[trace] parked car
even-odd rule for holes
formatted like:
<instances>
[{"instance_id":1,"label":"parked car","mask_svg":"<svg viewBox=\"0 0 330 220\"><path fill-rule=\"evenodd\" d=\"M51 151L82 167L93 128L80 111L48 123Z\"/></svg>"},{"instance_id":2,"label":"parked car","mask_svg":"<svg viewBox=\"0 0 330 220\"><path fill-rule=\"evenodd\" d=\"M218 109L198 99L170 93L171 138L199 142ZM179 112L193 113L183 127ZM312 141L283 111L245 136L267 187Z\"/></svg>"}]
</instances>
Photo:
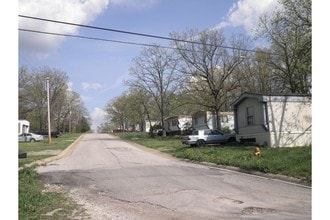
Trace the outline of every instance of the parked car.
<instances>
[{"instance_id":1,"label":"parked car","mask_svg":"<svg viewBox=\"0 0 330 220\"><path fill-rule=\"evenodd\" d=\"M56 131L52 131L51 133L51 137L57 138L61 136L61 132Z\"/></svg>"},{"instance_id":2,"label":"parked car","mask_svg":"<svg viewBox=\"0 0 330 220\"><path fill-rule=\"evenodd\" d=\"M56 138L60 137L61 136L61 132L55 131L51 131L51 137ZM48 131L37 131L33 133L38 134L43 136L46 137L48 137Z\"/></svg>"},{"instance_id":3,"label":"parked car","mask_svg":"<svg viewBox=\"0 0 330 220\"><path fill-rule=\"evenodd\" d=\"M157 136L155 135L159 136L162 136L163 129L156 129L154 130L153 131L153 135Z\"/></svg>"},{"instance_id":4,"label":"parked car","mask_svg":"<svg viewBox=\"0 0 330 220\"><path fill-rule=\"evenodd\" d=\"M184 136L182 139L182 143L192 146L198 145L196 146L201 147L207 144L219 144L231 142L235 142L236 140L236 134L232 133L228 134L225 134L217 130L211 129L206 129L202 130L194 130L191 135Z\"/></svg>"},{"instance_id":5,"label":"parked car","mask_svg":"<svg viewBox=\"0 0 330 220\"><path fill-rule=\"evenodd\" d=\"M19 134L18 137L18 141L21 142L32 142L39 141L43 140L43 136L41 135L40 135L33 133L21 133L23 134Z\"/></svg>"}]
</instances>

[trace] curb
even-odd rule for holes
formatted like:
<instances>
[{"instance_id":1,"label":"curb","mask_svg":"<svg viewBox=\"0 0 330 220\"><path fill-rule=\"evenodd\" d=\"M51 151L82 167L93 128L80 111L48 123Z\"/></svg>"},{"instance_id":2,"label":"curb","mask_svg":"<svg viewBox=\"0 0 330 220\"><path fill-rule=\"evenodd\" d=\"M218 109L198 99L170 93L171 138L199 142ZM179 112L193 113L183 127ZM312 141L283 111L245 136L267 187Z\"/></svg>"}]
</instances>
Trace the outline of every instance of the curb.
<instances>
[{"instance_id":1,"label":"curb","mask_svg":"<svg viewBox=\"0 0 330 220\"><path fill-rule=\"evenodd\" d=\"M187 159L180 159L183 161L212 167L222 169L230 170L236 172L244 173L249 175L253 175L265 178L282 181L287 182L298 185L303 187L310 188L311 188L311 183L308 182L300 179L288 176L278 174L262 173L264 172L246 170L242 169L242 168L230 166L220 165L214 163L206 162L200 162Z\"/></svg>"},{"instance_id":2,"label":"curb","mask_svg":"<svg viewBox=\"0 0 330 220\"><path fill-rule=\"evenodd\" d=\"M71 144L69 146L59 153L57 155L40 160L35 161L29 164L27 164L19 168L20 171L22 168L31 167L35 165L39 166L44 165L53 161L58 160L71 155L74 150L78 144L84 136L84 134L82 134Z\"/></svg>"},{"instance_id":3,"label":"curb","mask_svg":"<svg viewBox=\"0 0 330 220\"><path fill-rule=\"evenodd\" d=\"M248 175L253 175L265 178L281 181L287 182L289 183L298 185L302 187L311 188L311 183L300 179L288 176L277 174L263 173L263 172L247 170L237 167L222 165L217 164L209 162L201 162L188 159L178 158L164 152L159 151L155 149L151 148L141 145L129 140L121 139L122 140L128 143L130 143L147 151L162 155L163 156L187 162L206 166L222 169L228 170L236 172L244 173Z\"/></svg>"}]
</instances>

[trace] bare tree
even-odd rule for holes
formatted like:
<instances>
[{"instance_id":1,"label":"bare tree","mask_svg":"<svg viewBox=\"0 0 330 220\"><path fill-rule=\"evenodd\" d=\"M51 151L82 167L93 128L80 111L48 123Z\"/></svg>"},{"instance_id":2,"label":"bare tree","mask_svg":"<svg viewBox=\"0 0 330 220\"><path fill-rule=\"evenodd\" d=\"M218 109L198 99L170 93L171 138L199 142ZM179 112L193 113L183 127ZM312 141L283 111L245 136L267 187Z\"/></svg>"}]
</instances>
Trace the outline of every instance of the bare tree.
<instances>
[{"instance_id":1,"label":"bare tree","mask_svg":"<svg viewBox=\"0 0 330 220\"><path fill-rule=\"evenodd\" d=\"M70 111L71 111L72 123L72 127L75 128L81 121L82 117L85 117L87 122L89 120L85 116L86 110L79 94L73 92L68 90L68 77L65 72L47 67L35 69L31 73L26 67L21 67L19 70L19 118L29 120L31 124L31 128L34 130L46 130L47 126L47 96L46 79L49 78L50 101L51 125L51 129L62 131L65 131L65 121L66 121Z\"/></svg>"},{"instance_id":2,"label":"bare tree","mask_svg":"<svg viewBox=\"0 0 330 220\"><path fill-rule=\"evenodd\" d=\"M282 80L283 92L300 93L306 94L310 93L311 83L311 38L312 34L311 29L311 0L281 0L282 8L278 10L272 15L265 15L260 18L258 32L258 36L267 38L271 45L269 52L277 55L270 56L269 65L274 69L274 73Z\"/></svg>"},{"instance_id":3,"label":"bare tree","mask_svg":"<svg viewBox=\"0 0 330 220\"><path fill-rule=\"evenodd\" d=\"M19 97L18 96L19 106L19 119L27 119L32 111L33 111L35 107L30 103L32 101L29 92L30 94L29 89L31 86L32 81L32 77L29 73L27 67L21 67L19 68L18 81L18 89L19 89L18 93Z\"/></svg>"},{"instance_id":4,"label":"bare tree","mask_svg":"<svg viewBox=\"0 0 330 220\"><path fill-rule=\"evenodd\" d=\"M111 124L116 125L117 128L125 129L130 128L134 130L136 129L136 125L139 125L139 130L143 131L145 120L150 120L156 116L154 116L155 110L154 103L149 94L137 89L132 89L131 91L125 92L119 96L110 101L107 105L105 110L108 114L108 119L109 119L108 123L104 125L106 127L107 124Z\"/></svg>"},{"instance_id":5,"label":"bare tree","mask_svg":"<svg viewBox=\"0 0 330 220\"><path fill-rule=\"evenodd\" d=\"M70 133L73 131L77 131L77 128L83 117L85 117L87 111L84 105L84 103L79 94L73 91L68 90L67 92L66 99L67 97L66 104L62 106L61 110L60 108L58 113L59 115L59 119L61 118L58 123L61 124L61 127L63 131L67 131Z\"/></svg>"},{"instance_id":6,"label":"bare tree","mask_svg":"<svg viewBox=\"0 0 330 220\"><path fill-rule=\"evenodd\" d=\"M48 67L44 67L34 71L34 75L36 80L36 83L40 84L45 85L46 80L48 77L49 81L50 97L49 96L50 102L50 106L51 112L50 110L51 125L52 129L58 129L62 118L61 113L62 106L66 105L67 97L66 99L67 93L68 85L68 77L66 73L57 69L52 69ZM39 94L44 94L45 100L47 100L45 96L47 92L44 86L42 91L37 91L41 93Z\"/></svg>"},{"instance_id":7,"label":"bare tree","mask_svg":"<svg viewBox=\"0 0 330 220\"><path fill-rule=\"evenodd\" d=\"M145 121L147 120L151 127L151 120L158 117L154 116L156 115L158 111L153 107L155 106L153 100L150 95L150 94L143 92L143 90L133 89L129 91L128 103L130 103L128 105L130 109L130 115L129 113L132 122L140 125L140 131L144 131Z\"/></svg>"},{"instance_id":8,"label":"bare tree","mask_svg":"<svg viewBox=\"0 0 330 220\"><path fill-rule=\"evenodd\" d=\"M164 119L168 114L170 106L169 107L170 100L176 92L181 88L182 84L182 75L176 70L177 60L174 54L170 51L156 45L152 47L144 48L140 55L134 59L134 66L130 70L130 74L133 78L132 80L125 82L132 88L138 89L146 92L151 95L157 106L160 113L161 119L161 124L163 128L163 136L166 135L164 127Z\"/></svg>"},{"instance_id":9,"label":"bare tree","mask_svg":"<svg viewBox=\"0 0 330 220\"><path fill-rule=\"evenodd\" d=\"M181 71L190 78L188 88L189 88L188 92L194 95L195 101L198 105L214 112L217 118L217 128L221 129L219 113L226 103L230 93L237 89L239 80L234 76L237 72L238 67L249 53L248 47L250 44L250 39L241 35L232 35L228 46L222 29L218 30L211 30L200 32L197 30L189 30L182 34L173 33L171 37L177 40L174 43L178 53L182 59L182 66Z\"/></svg>"},{"instance_id":10,"label":"bare tree","mask_svg":"<svg viewBox=\"0 0 330 220\"><path fill-rule=\"evenodd\" d=\"M128 115L128 111L126 99L126 94L122 94L124 95L119 96L108 102L105 108L105 111L108 113L107 118L110 123L113 124L116 129L124 130L127 129L128 120L127 119Z\"/></svg>"},{"instance_id":11,"label":"bare tree","mask_svg":"<svg viewBox=\"0 0 330 220\"><path fill-rule=\"evenodd\" d=\"M236 99L242 92L263 93L278 93L282 92L282 82L280 78L275 74L272 67L268 65L270 57L264 50L257 50L254 55L244 60L240 66L238 71L240 75L239 78L239 88L238 92L235 96Z\"/></svg>"}]
</instances>

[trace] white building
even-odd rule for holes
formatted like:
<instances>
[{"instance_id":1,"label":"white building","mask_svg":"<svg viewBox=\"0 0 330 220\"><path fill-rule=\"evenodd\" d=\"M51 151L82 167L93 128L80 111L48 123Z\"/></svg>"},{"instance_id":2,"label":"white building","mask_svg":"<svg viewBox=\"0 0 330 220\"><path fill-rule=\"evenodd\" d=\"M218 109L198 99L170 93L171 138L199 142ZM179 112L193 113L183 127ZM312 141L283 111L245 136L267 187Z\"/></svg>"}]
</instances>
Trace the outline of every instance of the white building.
<instances>
[{"instance_id":1,"label":"white building","mask_svg":"<svg viewBox=\"0 0 330 220\"><path fill-rule=\"evenodd\" d=\"M312 125L311 102L311 96L303 95L284 95L262 94L244 93L232 103L235 117L235 130L237 134L237 139L250 142L254 142L262 146L275 147L307 146L312 144Z\"/></svg>"},{"instance_id":2,"label":"white building","mask_svg":"<svg viewBox=\"0 0 330 220\"><path fill-rule=\"evenodd\" d=\"M19 120L18 123L18 134L27 133L29 133L30 123L29 121L25 120Z\"/></svg>"},{"instance_id":3,"label":"white building","mask_svg":"<svg viewBox=\"0 0 330 220\"><path fill-rule=\"evenodd\" d=\"M216 129L216 115L213 113L209 111L197 111L192 117L193 125L193 129L197 130L206 129ZM234 113L232 112L221 112L219 113L220 119L220 123L221 128L228 128L229 130L233 130L234 128Z\"/></svg>"},{"instance_id":4,"label":"white building","mask_svg":"<svg viewBox=\"0 0 330 220\"><path fill-rule=\"evenodd\" d=\"M164 126L167 134L177 134L181 135L183 134L190 129L191 129L192 125L192 118L191 116L183 115L177 115L179 116L174 116L166 118Z\"/></svg>"},{"instance_id":5,"label":"white building","mask_svg":"<svg viewBox=\"0 0 330 220\"><path fill-rule=\"evenodd\" d=\"M144 132L145 132L149 133L152 126L154 126L160 124L160 122L155 120L145 120Z\"/></svg>"}]
</instances>

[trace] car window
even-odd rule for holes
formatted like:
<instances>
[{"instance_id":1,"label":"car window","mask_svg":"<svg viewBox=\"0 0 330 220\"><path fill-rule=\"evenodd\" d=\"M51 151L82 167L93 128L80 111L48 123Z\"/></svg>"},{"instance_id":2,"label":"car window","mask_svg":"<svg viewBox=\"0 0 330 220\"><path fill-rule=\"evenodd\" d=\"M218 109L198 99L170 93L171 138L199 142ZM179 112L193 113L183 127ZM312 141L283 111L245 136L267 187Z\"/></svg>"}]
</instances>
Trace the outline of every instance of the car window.
<instances>
[{"instance_id":1,"label":"car window","mask_svg":"<svg viewBox=\"0 0 330 220\"><path fill-rule=\"evenodd\" d=\"M194 130L192 133L192 135L198 135L198 130Z\"/></svg>"},{"instance_id":2,"label":"car window","mask_svg":"<svg viewBox=\"0 0 330 220\"><path fill-rule=\"evenodd\" d=\"M212 133L214 135L222 135L222 133L221 132L217 130L213 130Z\"/></svg>"},{"instance_id":3,"label":"car window","mask_svg":"<svg viewBox=\"0 0 330 220\"><path fill-rule=\"evenodd\" d=\"M213 133L209 130L204 130L204 135L211 135Z\"/></svg>"}]
</instances>

